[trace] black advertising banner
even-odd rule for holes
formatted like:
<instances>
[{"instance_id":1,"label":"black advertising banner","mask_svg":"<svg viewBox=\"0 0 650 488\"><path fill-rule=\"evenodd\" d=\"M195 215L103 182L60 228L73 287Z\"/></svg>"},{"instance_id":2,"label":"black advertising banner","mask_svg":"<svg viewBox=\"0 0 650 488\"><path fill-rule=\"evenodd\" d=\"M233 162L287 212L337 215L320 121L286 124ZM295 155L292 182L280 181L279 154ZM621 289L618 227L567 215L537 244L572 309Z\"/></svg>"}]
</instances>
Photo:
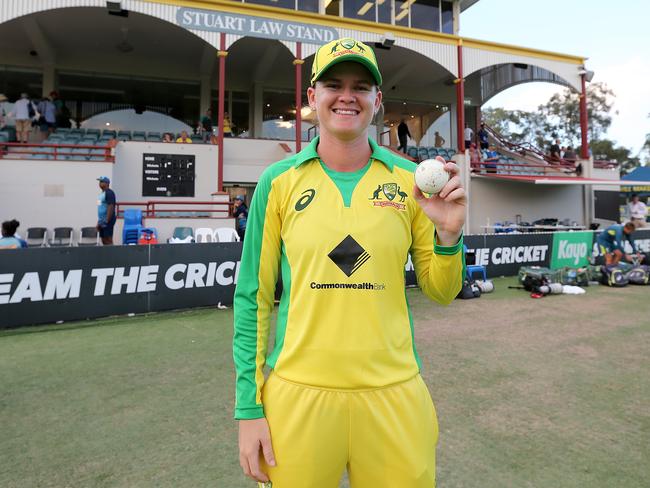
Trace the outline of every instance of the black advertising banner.
<instances>
[{"instance_id":1,"label":"black advertising banner","mask_svg":"<svg viewBox=\"0 0 650 488\"><path fill-rule=\"evenodd\" d=\"M531 233L529 234L504 234L470 235L465 236L464 242L470 252L474 252L476 259L475 264L486 266L487 277L510 276L517 275L520 266L540 266L549 267L553 245L553 233Z\"/></svg>"},{"instance_id":2,"label":"black advertising banner","mask_svg":"<svg viewBox=\"0 0 650 488\"><path fill-rule=\"evenodd\" d=\"M208 243L203 244L139 246L40 248L0 252L0 328L24 325L91 318L114 315L222 304L231 306L237 277L242 243Z\"/></svg>"}]
</instances>

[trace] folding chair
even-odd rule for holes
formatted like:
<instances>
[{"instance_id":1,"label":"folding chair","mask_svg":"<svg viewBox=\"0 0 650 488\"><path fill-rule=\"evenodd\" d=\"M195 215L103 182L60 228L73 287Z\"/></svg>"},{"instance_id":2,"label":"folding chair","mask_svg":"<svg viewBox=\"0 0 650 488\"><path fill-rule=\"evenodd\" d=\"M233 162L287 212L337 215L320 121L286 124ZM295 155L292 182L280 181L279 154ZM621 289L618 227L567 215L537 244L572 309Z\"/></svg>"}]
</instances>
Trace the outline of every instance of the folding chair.
<instances>
[{"instance_id":1,"label":"folding chair","mask_svg":"<svg viewBox=\"0 0 650 488\"><path fill-rule=\"evenodd\" d=\"M73 227L56 227L53 231L53 236L49 243L50 247L54 247L73 246Z\"/></svg>"},{"instance_id":2,"label":"folding chair","mask_svg":"<svg viewBox=\"0 0 650 488\"><path fill-rule=\"evenodd\" d=\"M77 244L79 246L99 246L100 243L99 234L96 227L82 227L80 230L79 240Z\"/></svg>"},{"instance_id":3,"label":"folding chair","mask_svg":"<svg viewBox=\"0 0 650 488\"><path fill-rule=\"evenodd\" d=\"M43 227L32 227L27 229L26 241L29 247L38 246L43 247L47 247L47 229Z\"/></svg>"}]
</instances>

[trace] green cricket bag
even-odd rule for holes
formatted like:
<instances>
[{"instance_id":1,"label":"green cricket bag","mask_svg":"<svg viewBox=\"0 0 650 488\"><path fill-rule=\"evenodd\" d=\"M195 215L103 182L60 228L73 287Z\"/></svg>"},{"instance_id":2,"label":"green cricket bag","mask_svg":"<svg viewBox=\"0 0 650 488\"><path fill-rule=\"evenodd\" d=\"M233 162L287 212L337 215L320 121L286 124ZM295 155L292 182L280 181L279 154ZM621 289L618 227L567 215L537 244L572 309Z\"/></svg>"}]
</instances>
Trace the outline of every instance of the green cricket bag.
<instances>
[{"instance_id":1,"label":"green cricket bag","mask_svg":"<svg viewBox=\"0 0 650 488\"><path fill-rule=\"evenodd\" d=\"M622 287L628 285L628 279L626 278L626 274L620 267L616 266L601 266L601 283L608 286L613 287Z\"/></svg>"},{"instance_id":2,"label":"green cricket bag","mask_svg":"<svg viewBox=\"0 0 650 488\"><path fill-rule=\"evenodd\" d=\"M588 286L589 282L589 274L587 268L577 268L565 267L560 270L560 281L563 285L580 286Z\"/></svg>"},{"instance_id":3,"label":"green cricket bag","mask_svg":"<svg viewBox=\"0 0 650 488\"><path fill-rule=\"evenodd\" d=\"M523 266L519 268L518 277L519 283L523 285L527 289L527 285L532 287L539 286L550 283L556 283L560 282L560 272L548 268L535 266Z\"/></svg>"}]
</instances>

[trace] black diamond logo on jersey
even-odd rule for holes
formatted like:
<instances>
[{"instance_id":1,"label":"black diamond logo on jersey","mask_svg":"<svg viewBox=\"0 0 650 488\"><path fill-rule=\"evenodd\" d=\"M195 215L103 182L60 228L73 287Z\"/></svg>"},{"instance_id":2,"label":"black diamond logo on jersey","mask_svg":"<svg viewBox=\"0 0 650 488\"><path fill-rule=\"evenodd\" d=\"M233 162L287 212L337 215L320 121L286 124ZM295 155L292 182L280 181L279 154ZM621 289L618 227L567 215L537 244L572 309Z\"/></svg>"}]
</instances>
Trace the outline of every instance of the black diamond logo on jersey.
<instances>
[{"instance_id":1,"label":"black diamond logo on jersey","mask_svg":"<svg viewBox=\"0 0 650 488\"><path fill-rule=\"evenodd\" d=\"M371 257L367 251L349 235L338 244L328 255L328 256L348 277L358 270Z\"/></svg>"}]
</instances>

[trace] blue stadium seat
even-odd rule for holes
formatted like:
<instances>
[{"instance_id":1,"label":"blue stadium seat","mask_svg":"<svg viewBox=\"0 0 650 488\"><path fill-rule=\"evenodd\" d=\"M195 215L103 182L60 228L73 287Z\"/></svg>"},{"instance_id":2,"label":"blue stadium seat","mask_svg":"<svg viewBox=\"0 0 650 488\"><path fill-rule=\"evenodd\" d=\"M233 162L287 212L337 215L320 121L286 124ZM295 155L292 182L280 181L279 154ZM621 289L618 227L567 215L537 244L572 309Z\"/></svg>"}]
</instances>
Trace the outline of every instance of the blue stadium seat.
<instances>
[{"instance_id":1,"label":"blue stadium seat","mask_svg":"<svg viewBox=\"0 0 650 488\"><path fill-rule=\"evenodd\" d=\"M69 155L68 159L78 161L83 161L88 160L88 158L90 154L90 150L85 148L75 148L70 151L74 154L70 156Z\"/></svg>"},{"instance_id":2,"label":"blue stadium seat","mask_svg":"<svg viewBox=\"0 0 650 488\"><path fill-rule=\"evenodd\" d=\"M145 138L146 138L146 132L144 131L133 131L132 137L135 138L136 136L140 137L141 136Z\"/></svg>"},{"instance_id":3,"label":"blue stadium seat","mask_svg":"<svg viewBox=\"0 0 650 488\"><path fill-rule=\"evenodd\" d=\"M193 135L189 138L191 139L193 143L203 143L203 138L199 135Z\"/></svg>"},{"instance_id":4,"label":"blue stadium seat","mask_svg":"<svg viewBox=\"0 0 650 488\"><path fill-rule=\"evenodd\" d=\"M102 138L115 138L117 134L115 130L114 130L107 129L102 132Z\"/></svg>"},{"instance_id":5,"label":"blue stadium seat","mask_svg":"<svg viewBox=\"0 0 650 488\"><path fill-rule=\"evenodd\" d=\"M142 211L138 209L129 208L124 210L124 214L123 218L124 222L122 240L123 245L135 244L137 245L142 227Z\"/></svg>"},{"instance_id":6,"label":"blue stadium seat","mask_svg":"<svg viewBox=\"0 0 650 488\"><path fill-rule=\"evenodd\" d=\"M92 161L105 161L106 159L106 151L103 149L91 149L90 152L90 156L89 160Z\"/></svg>"},{"instance_id":7,"label":"blue stadium seat","mask_svg":"<svg viewBox=\"0 0 650 488\"><path fill-rule=\"evenodd\" d=\"M407 150L407 154L412 158L417 159L418 155L418 151L417 148L413 147L408 147Z\"/></svg>"},{"instance_id":8,"label":"blue stadium seat","mask_svg":"<svg viewBox=\"0 0 650 488\"><path fill-rule=\"evenodd\" d=\"M135 133L131 140L133 141L137 141L142 142L146 140L145 136L143 135L135 135Z\"/></svg>"},{"instance_id":9,"label":"blue stadium seat","mask_svg":"<svg viewBox=\"0 0 650 488\"><path fill-rule=\"evenodd\" d=\"M101 133L100 129L90 128L86 130L86 134L87 136L91 135L95 135L97 139L99 137Z\"/></svg>"},{"instance_id":10,"label":"blue stadium seat","mask_svg":"<svg viewBox=\"0 0 650 488\"><path fill-rule=\"evenodd\" d=\"M150 137L155 137L162 138L162 137L160 132L149 132L147 135L147 139L148 141Z\"/></svg>"},{"instance_id":11,"label":"blue stadium seat","mask_svg":"<svg viewBox=\"0 0 650 488\"><path fill-rule=\"evenodd\" d=\"M162 142L162 139L160 135L157 136L153 135L148 135L146 140L149 142Z\"/></svg>"}]
</instances>

